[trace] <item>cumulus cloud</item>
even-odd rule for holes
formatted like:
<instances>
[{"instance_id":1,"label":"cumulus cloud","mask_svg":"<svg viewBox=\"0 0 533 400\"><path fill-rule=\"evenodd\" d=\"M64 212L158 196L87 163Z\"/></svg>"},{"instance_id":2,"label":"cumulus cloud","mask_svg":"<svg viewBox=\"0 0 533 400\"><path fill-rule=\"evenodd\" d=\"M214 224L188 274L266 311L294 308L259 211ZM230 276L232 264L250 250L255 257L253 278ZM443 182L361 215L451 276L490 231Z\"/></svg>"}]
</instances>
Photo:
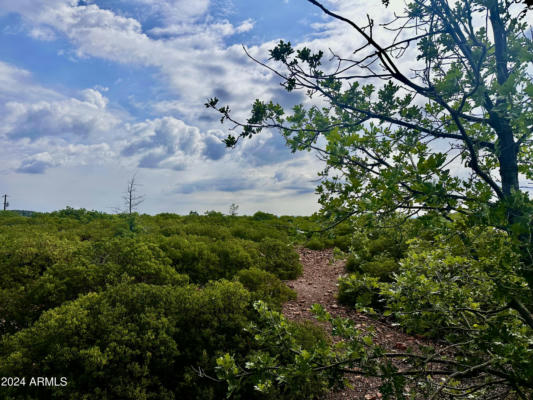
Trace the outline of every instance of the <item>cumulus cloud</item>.
<instances>
[{"instance_id":1,"label":"cumulus cloud","mask_svg":"<svg viewBox=\"0 0 533 400\"><path fill-rule=\"evenodd\" d=\"M32 174L44 174L48 168L63 166L95 165L104 163L108 160L113 158L115 154L107 143L103 143L90 145L76 144L56 143L44 140L34 148L47 148L47 151L34 153L24 158L14 172ZM27 148L26 151L31 150Z\"/></svg>"},{"instance_id":2,"label":"cumulus cloud","mask_svg":"<svg viewBox=\"0 0 533 400\"><path fill-rule=\"evenodd\" d=\"M171 117L164 117L132 125L127 129L133 136L121 151L122 155L128 157L140 156L138 167L146 168L165 168L177 170L183 170L189 164L199 159L218 160L225 155L225 146L219 138L220 133L213 131L202 133L199 128L188 125L181 120Z\"/></svg>"},{"instance_id":3,"label":"cumulus cloud","mask_svg":"<svg viewBox=\"0 0 533 400\"><path fill-rule=\"evenodd\" d=\"M262 73L257 74L252 68L253 64L244 54L240 46L226 46L224 38L231 35L250 31L255 23L249 19L235 25L224 19L214 19L207 13L209 2L135 0L136 4L150 7L150 12L175 13L184 16L203 16L202 21L189 18L172 17L173 24L158 24L145 32L140 21L123 12L100 8L97 4L78 5L76 1L55 0L38 4L32 10L25 1L17 5L8 5L7 9L21 14L34 29L52 29L69 39L76 48L79 57L96 57L121 63L157 68L169 84L169 88L181 104L179 114L181 118L187 117L189 122L200 120L202 106L214 87L232 94L232 100L241 107L253 100L253 96L269 97L264 86L258 85L257 79L266 76Z\"/></svg>"},{"instance_id":4,"label":"cumulus cloud","mask_svg":"<svg viewBox=\"0 0 533 400\"><path fill-rule=\"evenodd\" d=\"M314 168L308 169L310 159L307 162L303 161L292 162L284 168L277 169L274 175L274 181L286 190L292 191L296 194L305 194L314 193L317 181L316 176L316 172Z\"/></svg>"},{"instance_id":5,"label":"cumulus cloud","mask_svg":"<svg viewBox=\"0 0 533 400\"><path fill-rule=\"evenodd\" d=\"M12 139L27 138L31 140L46 136L55 137L80 137L87 138L96 134L105 134L115 127L119 122L118 118L106 110L107 100L101 93L93 89L82 90L80 99L75 98L53 101L42 101L35 103L9 102L5 105L8 124L7 136Z\"/></svg>"},{"instance_id":6,"label":"cumulus cloud","mask_svg":"<svg viewBox=\"0 0 533 400\"><path fill-rule=\"evenodd\" d=\"M40 174L44 173L47 168L57 165L52 156L47 152L43 152L32 155L33 156L22 161L20 165L16 170L16 172L23 173L36 174Z\"/></svg>"},{"instance_id":7,"label":"cumulus cloud","mask_svg":"<svg viewBox=\"0 0 533 400\"><path fill-rule=\"evenodd\" d=\"M134 116L125 117L110 110L109 102L102 90L88 89L73 97L50 93L44 94L45 89L25 82L32 80L26 71L0 63L0 80L18 81L18 86L7 83L2 86L31 88L36 94L31 99L25 95L8 94L0 87L0 100L4 96L5 129L0 131L0 141L17 147L18 159L15 170L28 176L84 163L109 163L119 169L123 166L145 168L144 173L163 177L166 182L186 175L186 181L172 193L189 194L214 191L229 196L236 192L245 193L251 201L258 201L257 193L261 192L261 198L273 198L310 193L316 184L311 181L317 162L307 159L303 165L288 165L293 158L278 132L266 132L228 153L220 139L226 134L212 129L219 126L218 115L202 107L207 97L216 96L229 105L240 119L245 118L250 104L255 98L272 99L287 107L304 100L302 93L288 94L282 90L269 72L258 66L245 55L240 45L227 46L231 36L254 30L254 20L247 20L230 23L220 11L215 18L209 12L210 1L162 0L119 0L106 10L91 1L82 3L74 0L50 0L45 2L0 0L0 6L4 11L20 13L29 28L28 34L39 40L67 39L75 48L79 57L96 57L127 65L147 67L164 85L169 95L146 100L147 120L139 123ZM346 32L335 31L333 26L317 27L320 35L312 38L326 48L342 36L342 46L349 47ZM251 54L261 59L268 57L268 50L276 44L272 41L249 48ZM298 174L275 174L284 168L294 168Z\"/></svg>"},{"instance_id":8,"label":"cumulus cloud","mask_svg":"<svg viewBox=\"0 0 533 400\"><path fill-rule=\"evenodd\" d=\"M210 4L210 0L197 0L193 1L187 0L135 0L129 1L121 0L121 2L140 6L142 11L146 14L153 16L155 15L160 17L164 21L189 20L198 18L204 15L208 10Z\"/></svg>"},{"instance_id":9,"label":"cumulus cloud","mask_svg":"<svg viewBox=\"0 0 533 400\"><path fill-rule=\"evenodd\" d=\"M257 182L243 177L230 177L222 178L218 177L218 178L203 179L188 183L181 184L175 191L175 193L186 194L190 194L196 192L213 192L217 191L224 192L237 192L245 190L249 190L257 188L258 186Z\"/></svg>"},{"instance_id":10,"label":"cumulus cloud","mask_svg":"<svg viewBox=\"0 0 533 400\"><path fill-rule=\"evenodd\" d=\"M36 101L44 99L56 100L61 98L62 96L55 92L32 82L32 78L31 74L28 70L20 68L8 63L0 61L0 111L4 108L5 104L10 101L14 101L20 99L26 101Z\"/></svg>"},{"instance_id":11,"label":"cumulus cloud","mask_svg":"<svg viewBox=\"0 0 533 400\"><path fill-rule=\"evenodd\" d=\"M313 193L316 185L316 165L310 157L305 157L299 160L284 161L276 166L267 166L259 168L253 168L246 162L246 169L244 174L242 164L229 162L225 164L225 168L209 178L199 178L192 180L188 176L186 181L180 184L174 189L172 193L189 194L208 192L217 192L221 194L238 193L240 198L257 200L261 197L273 199L283 197L308 195Z\"/></svg>"},{"instance_id":12,"label":"cumulus cloud","mask_svg":"<svg viewBox=\"0 0 533 400\"><path fill-rule=\"evenodd\" d=\"M294 158L294 156L287 147L285 138L280 133L272 131L268 132L265 131L250 141L244 141L242 146L239 150L241 155L246 162L255 167L259 167L272 164L277 164Z\"/></svg>"},{"instance_id":13,"label":"cumulus cloud","mask_svg":"<svg viewBox=\"0 0 533 400\"><path fill-rule=\"evenodd\" d=\"M247 32L253 29L255 24L253 20L252 19L248 19L244 21L240 24L240 25L236 27L235 31L238 33L242 33Z\"/></svg>"},{"instance_id":14,"label":"cumulus cloud","mask_svg":"<svg viewBox=\"0 0 533 400\"><path fill-rule=\"evenodd\" d=\"M204 139L205 146L201 154L207 158L213 160L218 160L222 158L226 153L226 148L220 138L212 134L208 134Z\"/></svg>"},{"instance_id":15,"label":"cumulus cloud","mask_svg":"<svg viewBox=\"0 0 533 400\"><path fill-rule=\"evenodd\" d=\"M178 37L185 38L200 35L205 38L210 35L219 39L240 33L246 32L253 29L254 24L252 20L249 19L242 22L240 25L236 26L231 23L227 20L223 20L215 22L211 22L199 24L192 24L188 21L170 25L154 27L148 31L149 35L153 37Z\"/></svg>"},{"instance_id":16,"label":"cumulus cloud","mask_svg":"<svg viewBox=\"0 0 533 400\"><path fill-rule=\"evenodd\" d=\"M51 29L47 27L33 27L29 32L30 37L31 37L38 40L45 41L52 41L58 38L57 37L55 33L52 29Z\"/></svg>"},{"instance_id":17,"label":"cumulus cloud","mask_svg":"<svg viewBox=\"0 0 533 400\"><path fill-rule=\"evenodd\" d=\"M45 9L50 8L54 8L66 6L74 6L77 4L77 0L48 0L45 2L36 2L33 0L20 0L16 1L8 0L0 0L0 10L4 13L17 13L32 18L38 18Z\"/></svg>"}]
</instances>

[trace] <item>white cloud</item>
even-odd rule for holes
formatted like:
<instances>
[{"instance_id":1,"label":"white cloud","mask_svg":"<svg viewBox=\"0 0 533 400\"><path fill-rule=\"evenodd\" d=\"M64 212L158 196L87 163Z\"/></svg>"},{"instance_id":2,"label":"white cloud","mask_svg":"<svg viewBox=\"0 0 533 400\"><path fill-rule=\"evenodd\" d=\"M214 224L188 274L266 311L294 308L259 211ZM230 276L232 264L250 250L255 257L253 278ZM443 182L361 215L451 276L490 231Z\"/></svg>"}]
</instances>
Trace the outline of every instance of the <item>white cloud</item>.
<instances>
[{"instance_id":1,"label":"white cloud","mask_svg":"<svg viewBox=\"0 0 533 400\"><path fill-rule=\"evenodd\" d=\"M108 103L108 99L102 95L100 91L95 89L86 89L81 92L81 93L86 103L94 105L97 109L105 109Z\"/></svg>"},{"instance_id":2,"label":"white cloud","mask_svg":"<svg viewBox=\"0 0 533 400\"><path fill-rule=\"evenodd\" d=\"M207 97L216 96L231 106L239 119L245 117L250 104L256 98L276 98L286 106L303 100L301 94L289 95L282 90L271 74L246 57L240 45L226 46L225 41L229 36L250 31L255 25L251 19L234 24L224 20L210 18L207 14L208 1L197 2L150 0L132 0L136 4L143 7L152 15L158 15L163 22L149 31L143 30L142 19L134 19L130 14L101 9L97 5L77 6L67 0L38 3L33 10L25 0L11 7L12 11L21 13L35 30L32 36L39 37L38 32L52 29L56 35L68 38L76 48L79 57L96 57L125 64L154 67L159 71L158 76L175 95L175 99L152 102L147 98L145 107L158 113L158 117L141 122L126 122L127 117L112 112L103 90L87 89L75 97L43 98L39 101L22 98L9 101L9 146L17 151L19 162L8 164L20 172L55 174L67 167L73 170L79 165L101 163L111 173L139 168L157 188L169 186L167 192L151 194L159 199L151 208L155 211L163 211L161 203L171 205L183 196L202 207L210 203L202 193L217 193L215 201L242 204L241 209L253 211L260 207L269 211L268 204L275 204L278 209L289 210L290 199L301 196L314 201L312 178L317 170L317 161L307 155L291 155L278 133L265 132L234 151L226 150L220 140L227 133L212 129L219 126L218 115L202 107ZM267 42L249 49L250 53L264 60L276 42ZM325 47L337 40L337 36L324 35L314 39ZM31 79L24 71L13 71L19 81ZM285 168L294 170L293 174L280 173ZM291 213L306 212L298 206ZM302 164L290 164L297 156ZM165 10L169 11L168 18L164 17ZM179 187L178 182L189 187ZM69 143L76 147L69 150Z\"/></svg>"},{"instance_id":3,"label":"white cloud","mask_svg":"<svg viewBox=\"0 0 533 400\"><path fill-rule=\"evenodd\" d=\"M178 170L184 170L188 166L201 159L218 160L225 155L225 147L219 138L220 133L213 131L203 133L196 127L190 126L180 120L173 117L165 117L160 119L150 120L129 126L127 129L131 136L122 148L121 155L127 157L135 157L138 161L138 166L144 168L164 168Z\"/></svg>"},{"instance_id":4,"label":"white cloud","mask_svg":"<svg viewBox=\"0 0 533 400\"><path fill-rule=\"evenodd\" d=\"M99 8L96 4L77 6L67 1L58 1L42 4L37 7L39 11L31 10L24 5L10 8L22 14L37 29L51 28L67 37L77 48L78 57L97 57L125 64L133 64L158 68L181 104L180 117L190 116L189 121L194 121L199 117L206 98L212 95L213 89L220 88L231 95L236 104L248 104L255 96L268 97L268 89L258 84L257 79L265 79L267 75L263 71L258 73L253 64L244 54L240 46L227 47L224 43L224 38L231 35L248 31L253 28L253 21L246 20L236 26L225 20L215 20L205 14L208 6L208 1L201 2L193 7L189 4L197 2L173 1L158 1L138 0L137 3L153 7L158 11L173 9L177 13L183 12L187 15L203 15L204 19L196 24L185 18L173 18L174 23L156 26L146 34L138 20Z\"/></svg>"},{"instance_id":5,"label":"white cloud","mask_svg":"<svg viewBox=\"0 0 533 400\"><path fill-rule=\"evenodd\" d=\"M86 89L81 94L81 99L70 98L54 101L40 101L35 103L16 101L7 102L5 109L6 114L5 119L6 123L5 134L11 139L27 138L33 140L46 136L50 137L73 138L77 137L87 139L96 135L104 136L119 124L119 119L106 109L107 99L94 89Z\"/></svg>"},{"instance_id":6,"label":"white cloud","mask_svg":"<svg viewBox=\"0 0 533 400\"><path fill-rule=\"evenodd\" d=\"M49 8L52 9L65 6L74 6L77 4L77 0L48 0L45 2L37 2L34 0L20 0L16 1L10 0L0 0L0 12L9 13L9 12L18 13L32 19L39 18L43 11Z\"/></svg>"},{"instance_id":7,"label":"white cloud","mask_svg":"<svg viewBox=\"0 0 533 400\"><path fill-rule=\"evenodd\" d=\"M253 29L254 27L254 22L252 19L248 19L244 21L234 30L238 33L242 33L247 32Z\"/></svg>"},{"instance_id":8,"label":"white cloud","mask_svg":"<svg viewBox=\"0 0 533 400\"><path fill-rule=\"evenodd\" d=\"M58 145L50 143L45 144L41 143L41 147L48 147L47 151L33 154L23 159L15 171L19 173L42 174L49 168L62 166L67 167L85 165L95 165L103 163L112 158L116 155L110 148L108 144L104 143L89 145L77 144L79 145L68 144Z\"/></svg>"},{"instance_id":9,"label":"white cloud","mask_svg":"<svg viewBox=\"0 0 533 400\"><path fill-rule=\"evenodd\" d=\"M57 37L54 31L51 29L47 27L33 27L29 32L30 37L31 37L38 40L45 41L52 41L56 39Z\"/></svg>"},{"instance_id":10,"label":"white cloud","mask_svg":"<svg viewBox=\"0 0 533 400\"><path fill-rule=\"evenodd\" d=\"M45 88L32 82L32 77L30 72L24 69L19 68L13 65L0 61L0 113L2 109L8 101L13 101L17 99L22 99L36 101L44 99L58 99L62 97L59 94L51 90Z\"/></svg>"},{"instance_id":11,"label":"white cloud","mask_svg":"<svg viewBox=\"0 0 533 400\"><path fill-rule=\"evenodd\" d=\"M165 21L170 21L183 20L188 21L203 16L208 11L210 4L210 0L196 0L192 1L188 0L132 0L127 2L130 4L145 6L141 9L146 13L158 15ZM124 4L127 1L121 0Z\"/></svg>"},{"instance_id":12,"label":"white cloud","mask_svg":"<svg viewBox=\"0 0 533 400\"><path fill-rule=\"evenodd\" d=\"M23 160L22 161L19 167L16 171L21 173L40 174L44 173L47 168L52 167L57 165L57 163L49 152L40 152L42 153L37 153L30 157Z\"/></svg>"}]
</instances>

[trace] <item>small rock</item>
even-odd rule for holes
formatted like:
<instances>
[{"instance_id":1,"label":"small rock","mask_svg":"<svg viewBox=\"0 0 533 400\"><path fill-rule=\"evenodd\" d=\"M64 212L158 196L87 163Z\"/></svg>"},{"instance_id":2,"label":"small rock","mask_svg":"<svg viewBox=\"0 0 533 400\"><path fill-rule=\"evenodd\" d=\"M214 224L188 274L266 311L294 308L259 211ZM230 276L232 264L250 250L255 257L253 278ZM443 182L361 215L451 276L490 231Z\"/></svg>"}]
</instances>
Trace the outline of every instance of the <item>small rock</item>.
<instances>
[{"instance_id":1,"label":"small rock","mask_svg":"<svg viewBox=\"0 0 533 400\"><path fill-rule=\"evenodd\" d=\"M401 342L397 342L394 347L397 349L401 350L405 350L407 349L407 345L406 344Z\"/></svg>"}]
</instances>

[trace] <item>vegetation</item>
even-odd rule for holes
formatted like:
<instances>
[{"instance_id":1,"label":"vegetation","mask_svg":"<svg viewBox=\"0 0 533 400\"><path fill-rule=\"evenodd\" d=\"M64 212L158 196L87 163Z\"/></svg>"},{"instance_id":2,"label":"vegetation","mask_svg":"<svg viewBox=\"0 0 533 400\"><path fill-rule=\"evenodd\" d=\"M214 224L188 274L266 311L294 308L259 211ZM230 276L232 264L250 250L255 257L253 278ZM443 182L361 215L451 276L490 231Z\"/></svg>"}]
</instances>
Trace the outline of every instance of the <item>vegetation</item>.
<instances>
[{"instance_id":1,"label":"vegetation","mask_svg":"<svg viewBox=\"0 0 533 400\"><path fill-rule=\"evenodd\" d=\"M531 398L533 394L533 366L531 357L533 334L533 204L520 180L533 178L532 160L533 84L530 73L533 62L533 42L524 19L528 12L516 3L502 0L453 2L437 0L413 0L383 28L393 32L391 43L381 44L372 18L365 27L334 12L318 1L308 0L332 19L351 28L364 42L348 55L333 53L329 62L322 51L293 46L284 40L271 50L269 64L253 59L277 74L287 91L305 90L310 100L289 110L271 101L255 100L248 121L235 121L228 106L219 106L216 97L205 104L221 113L222 122L229 121L243 129L237 136L229 135L225 141L229 147L266 129L277 129L284 135L291 150L316 151L327 162L318 191L324 217L329 218L332 226L351 219L354 229L348 266L354 274L340 280L339 300L370 312L382 311L408 331L434 337L445 350L431 349L389 354L346 320L333 319L318 306L314 308L318 318L331 323L333 335L343 338L342 346L318 346L309 353L296 347L282 317L258 302L257 311L270 322L268 333L280 338L279 346L291 349L291 359L263 358L262 362L240 368L228 357L219 375L228 382L230 392L238 389L236 378L258 380L257 389L267 393L289 382L288 377L304 375L331 387L340 383L344 373L381 377L384 398ZM307 245L319 249L322 243L312 237Z\"/></svg>"},{"instance_id":2,"label":"vegetation","mask_svg":"<svg viewBox=\"0 0 533 400\"><path fill-rule=\"evenodd\" d=\"M0 335L0 376L66 376L68 386L52 388L11 387L5 390L5 398L166 399L188 398L285 399L315 398L327 390L344 386L346 374L379 378L384 399L531 399L533 395L533 202L519 184L522 178L533 179L532 160L533 86L529 70L533 61L533 42L524 22L526 12L504 0L449 2L441 0L413 0L386 28L397 33L392 42L383 46L376 41L374 20L364 27L332 11L316 0L307 0L335 20L352 28L366 43L347 57L334 54L331 64L322 53L281 41L269 54L286 90L304 90L311 98L308 106L299 105L289 112L273 102L256 101L247 122L234 121L229 108L212 99L205 104L242 128L240 135L226 138L229 147L268 128L280 129L292 150L317 150L327 163L318 190L323 208L320 217L279 217L261 211L250 217L237 216L237 206L232 204L229 217L214 211L205 214L141 216L130 206L126 215L112 215L68 208L51 214L0 212ZM336 247L335 255L347 254L347 275L339 279L339 301L394 323L406 332L426 337L433 344L400 351L385 349L376 344L370 331L363 331L348 319L334 318L317 304L312 309L318 320L331 327L330 338L315 325L290 323L279 311L283 303L296 295L283 282L302 273L294 244L316 249ZM415 45L417 57L410 74L401 62Z\"/></svg>"},{"instance_id":3,"label":"vegetation","mask_svg":"<svg viewBox=\"0 0 533 400\"><path fill-rule=\"evenodd\" d=\"M168 399L181 398L219 399L225 394L225 385L200 378L201 373L215 374L216 358L228 351L242 358L259 346L251 338L250 327L262 325L252 307L253 301L262 300L278 310L284 302L296 297L281 279L292 279L302 272L298 257L291 244L307 240L291 233L296 231L295 219L261 214L251 217L226 216L216 213L183 217L171 214L161 214L154 217L136 214L110 215L98 212L69 208L48 214L34 213L27 217L11 212L0 212L0 272L3 278L0 284L0 375L5 376L45 376L66 377L68 386L46 388L25 386L2 388L2 398ZM290 323L290 328L302 346L310 348L315 342L325 340L322 332L313 326ZM265 398L246 384L241 391L243 398ZM289 399L295 393L278 393L278 397ZM295 218L308 224L315 224L306 218Z\"/></svg>"}]
</instances>

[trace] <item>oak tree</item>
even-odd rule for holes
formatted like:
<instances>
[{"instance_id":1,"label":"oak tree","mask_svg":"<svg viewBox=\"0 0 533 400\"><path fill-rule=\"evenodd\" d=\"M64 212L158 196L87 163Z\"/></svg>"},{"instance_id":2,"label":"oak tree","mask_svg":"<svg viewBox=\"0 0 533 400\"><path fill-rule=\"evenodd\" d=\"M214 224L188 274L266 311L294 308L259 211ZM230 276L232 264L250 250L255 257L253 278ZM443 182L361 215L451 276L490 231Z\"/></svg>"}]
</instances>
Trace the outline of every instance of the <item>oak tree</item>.
<instances>
[{"instance_id":1,"label":"oak tree","mask_svg":"<svg viewBox=\"0 0 533 400\"><path fill-rule=\"evenodd\" d=\"M317 314L333 323L333 329L351 343L346 360L323 349L314 355L295 351L294 364L281 366L273 359L228 374L234 366L230 358L220 360L222 375L231 385L243 378L268 371L270 379L259 379L266 392L273 381L304 373L303 369L317 373L332 370L374 375L389 378L389 395L401 398L404 383L399 378L419 374L420 379L444 375L443 384L430 383L434 389L427 397L436 398L442 394L461 397L483 392L489 382L506 385L520 398L527 398L533 389L533 366L522 357L519 345L509 345L509 353L487 352L509 337L519 334L526 350L532 338L531 290L533 282L532 231L533 206L524 183L533 179L533 82L531 74L533 62L533 39L527 23L528 12L518 0L414 0L407 2L404 12L389 22L379 25L370 17L362 24L345 17L316 0L307 0L331 18L354 32L354 48L349 54L331 54L281 41L271 51L267 62L247 55L277 76L287 91L305 91L308 101L289 110L272 101L255 100L247 121L238 121L228 105L220 106L217 98L209 99L205 106L219 111L222 122L233 123L239 134L226 137L226 146L232 147L266 129L280 130L292 151L316 151L326 163L317 192L325 213L341 219L357 214L388 215L401 213L408 217L423 214L437 214L451 221L459 219L475 225L496 243L504 243L499 235L507 235L503 247L484 254L471 247L464 265L465 269L503 253L506 246L515 246L520 257L509 258L500 265L487 264L487 283L497 288L493 293L499 299L489 308L469 309L488 325L466 323L464 340L449 343L461 356L455 358L401 354L386 356L346 321L334 320L317 308ZM277 337L283 337L283 317L275 318L259 305L259 310L273 320L272 329ZM411 366L403 371L394 366L393 358L401 358ZM470 385L453 387L463 377L476 377ZM437 252L430 247L423 256L437 263ZM474 231L455 232L474 243ZM458 258L444 245L449 253L450 265L456 266ZM518 289L514 291L501 282L511 278ZM443 281L443 290L452 290L455 281ZM321 359L322 365L316 363L318 355L330 354L331 360ZM451 305L439 311L458 314ZM405 290L397 280L391 290ZM469 285L459 285L468 298ZM420 358L432 360L434 369ZM373 361L381 358L386 362L376 365ZM291 347L288 335L284 344Z\"/></svg>"}]
</instances>

